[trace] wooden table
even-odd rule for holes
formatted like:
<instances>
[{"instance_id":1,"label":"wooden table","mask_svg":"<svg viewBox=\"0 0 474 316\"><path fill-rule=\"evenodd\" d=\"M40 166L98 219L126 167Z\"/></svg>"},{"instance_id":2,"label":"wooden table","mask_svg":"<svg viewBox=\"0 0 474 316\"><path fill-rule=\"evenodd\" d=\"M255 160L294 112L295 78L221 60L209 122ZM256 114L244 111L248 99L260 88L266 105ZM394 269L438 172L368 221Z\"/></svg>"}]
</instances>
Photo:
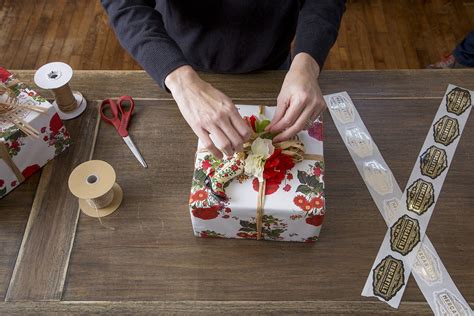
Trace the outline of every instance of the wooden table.
<instances>
[{"instance_id":1,"label":"wooden table","mask_svg":"<svg viewBox=\"0 0 474 316\"><path fill-rule=\"evenodd\" d=\"M274 313L388 313L397 311L376 300L361 297L360 293L385 232L386 227L335 128L329 115L325 116L325 142L327 214L320 240L314 245L294 243L209 239L201 239L193 237L187 204L193 169L196 138L181 116L170 95L161 91L144 72L114 71L77 71L71 85L89 99L89 108L79 119L67 122L67 126L75 142L73 146L10 194L0 201L0 287L0 314L16 312L105 312L118 313L172 311L183 313L239 313L245 312ZM405 185L419 151L448 83L474 89L474 70L434 71L327 71L322 74L321 85L325 93L348 91L401 187ZM470 118L465 130L428 230L429 235L452 277L468 301L474 301L474 215L474 197L472 193L474 173L474 119ZM80 214L76 199L68 192L66 181L71 170L80 163L91 158L107 160L118 172L117 180L125 191L125 198L119 211L103 220L114 231L101 226L97 220ZM204 75L204 78L229 95L237 104L273 104L284 76L283 72L264 72L246 76ZM112 128L98 123L97 100L129 93L138 100L131 134L149 165L149 169L142 169ZM416 284L411 277L398 313L407 314L430 314L430 310ZM24 81L31 82L33 71L17 71Z\"/></svg>"}]
</instances>

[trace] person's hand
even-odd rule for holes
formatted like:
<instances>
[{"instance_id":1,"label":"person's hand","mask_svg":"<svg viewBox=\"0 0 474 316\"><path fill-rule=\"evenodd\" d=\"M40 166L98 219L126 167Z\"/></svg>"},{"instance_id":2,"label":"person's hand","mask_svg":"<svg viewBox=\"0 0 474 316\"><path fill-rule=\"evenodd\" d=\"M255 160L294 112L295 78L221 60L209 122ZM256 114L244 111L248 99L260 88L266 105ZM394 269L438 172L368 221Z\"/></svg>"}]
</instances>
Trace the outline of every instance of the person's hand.
<instances>
[{"instance_id":1,"label":"person's hand","mask_svg":"<svg viewBox=\"0 0 474 316\"><path fill-rule=\"evenodd\" d=\"M243 145L251 135L251 130L247 123L243 120L231 99L208 83L202 80L196 72L189 66L182 66L170 73L165 80L165 84L171 92L184 118L199 138L206 149L218 158L223 158L222 152L229 156L237 152L243 151Z\"/></svg>"},{"instance_id":2,"label":"person's hand","mask_svg":"<svg viewBox=\"0 0 474 316\"><path fill-rule=\"evenodd\" d=\"M293 60L290 69L286 75L280 92L277 101L277 108L273 120L266 130L274 133L281 132L274 139L275 142L286 140L294 136L300 131L308 127L318 116L325 109L326 105L318 83L320 69L318 64L309 54L303 53L299 53Z\"/></svg>"}]
</instances>

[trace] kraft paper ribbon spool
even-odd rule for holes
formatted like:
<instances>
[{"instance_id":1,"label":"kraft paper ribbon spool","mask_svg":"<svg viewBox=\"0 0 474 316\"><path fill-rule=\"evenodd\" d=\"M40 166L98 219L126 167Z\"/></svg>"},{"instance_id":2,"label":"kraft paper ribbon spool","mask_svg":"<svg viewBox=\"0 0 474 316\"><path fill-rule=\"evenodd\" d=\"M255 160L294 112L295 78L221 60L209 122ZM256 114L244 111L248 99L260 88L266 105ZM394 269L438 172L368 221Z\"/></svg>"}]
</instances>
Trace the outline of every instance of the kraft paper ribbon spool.
<instances>
[{"instance_id":1,"label":"kraft paper ribbon spool","mask_svg":"<svg viewBox=\"0 0 474 316\"><path fill-rule=\"evenodd\" d=\"M72 68L67 64L60 62L52 62L42 66L35 72L34 80L37 86L44 89L52 90L56 100L53 102L53 106L57 109L59 115L62 120L67 120L72 119L80 115L86 109L87 101L80 92L71 90L69 83L73 74Z\"/></svg>"},{"instance_id":2,"label":"kraft paper ribbon spool","mask_svg":"<svg viewBox=\"0 0 474 316\"><path fill-rule=\"evenodd\" d=\"M68 182L69 188L72 194L79 198L79 205L83 213L92 217L99 218L112 214L121 204L123 197L123 192L120 186L115 182L116 178L116 174L112 166L105 161L97 160L92 160L83 163L76 167L70 175Z\"/></svg>"}]
</instances>

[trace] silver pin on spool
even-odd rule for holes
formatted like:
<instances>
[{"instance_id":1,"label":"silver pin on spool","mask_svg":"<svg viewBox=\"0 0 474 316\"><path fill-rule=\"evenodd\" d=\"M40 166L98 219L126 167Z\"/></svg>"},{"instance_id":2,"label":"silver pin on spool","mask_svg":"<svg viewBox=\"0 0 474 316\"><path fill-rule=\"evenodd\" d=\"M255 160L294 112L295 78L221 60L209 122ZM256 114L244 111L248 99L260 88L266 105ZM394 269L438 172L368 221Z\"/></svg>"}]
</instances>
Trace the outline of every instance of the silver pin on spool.
<instances>
[{"instance_id":1,"label":"silver pin on spool","mask_svg":"<svg viewBox=\"0 0 474 316\"><path fill-rule=\"evenodd\" d=\"M61 62L51 62L40 67L35 73L34 78L36 85L43 89L52 90L56 100L52 103L58 112L59 115L62 120L68 120L76 117L83 113L87 105L87 101L80 92L71 90L69 83L73 74L73 70L68 64Z\"/></svg>"}]
</instances>

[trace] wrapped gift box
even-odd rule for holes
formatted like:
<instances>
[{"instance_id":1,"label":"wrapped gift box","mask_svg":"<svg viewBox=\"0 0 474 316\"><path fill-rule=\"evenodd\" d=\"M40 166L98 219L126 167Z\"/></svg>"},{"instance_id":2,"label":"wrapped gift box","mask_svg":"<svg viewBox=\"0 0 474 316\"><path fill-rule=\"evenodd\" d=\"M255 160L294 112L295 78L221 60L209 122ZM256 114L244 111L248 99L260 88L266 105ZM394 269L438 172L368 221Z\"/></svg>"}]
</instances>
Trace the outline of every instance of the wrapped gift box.
<instances>
[{"instance_id":1,"label":"wrapped gift box","mask_svg":"<svg viewBox=\"0 0 474 316\"><path fill-rule=\"evenodd\" d=\"M33 90L17 80L13 75L6 70L0 67L0 80L4 85L9 87L11 93L15 95L20 105L15 108L15 115L25 122L38 133L37 137L26 134L10 121L0 114L0 198L4 196L16 187L27 178L37 171L49 161L62 152L71 144L71 139L63 123L55 109L48 101ZM31 105L40 107L47 110L43 113L37 112L21 105ZM5 102L8 97L7 92L0 90L0 101Z\"/></svg>"},{"instance_id":2,"label":"wrapped gift box","mask_svg":"<svg viewBox=\"0 0 474 316\"><path fill-rule=\"evenodd\" d=\"M262 239L280 241L314 242L318 238L325 211L324 186L324 170L322 134L323 128L322 120L318 118L308 129L299 133L298 138L304 144L305 150L304 160L296 163L293 168L285 172L283 181L279 183L273 183L267 180L265 199L263 209ZM190 197L190 213L195 236L201 237L210 237L256 239L257 235L256 222L256 214L259 185L258 179L244 175L240 175L224 185L227 199L219 199L212 191L208 181L217 168L221 167L227 160L219 161L209 153L202 152L202 146L198 143L198 151L196 155L195 168ZM259 115L259 107L250 105L238 105L239 113L244 117ZM275 107L263 107L263 113L267 118L272 119ZM231 165L231 170L240 167Z\"/></svg>"}]
</instances>

